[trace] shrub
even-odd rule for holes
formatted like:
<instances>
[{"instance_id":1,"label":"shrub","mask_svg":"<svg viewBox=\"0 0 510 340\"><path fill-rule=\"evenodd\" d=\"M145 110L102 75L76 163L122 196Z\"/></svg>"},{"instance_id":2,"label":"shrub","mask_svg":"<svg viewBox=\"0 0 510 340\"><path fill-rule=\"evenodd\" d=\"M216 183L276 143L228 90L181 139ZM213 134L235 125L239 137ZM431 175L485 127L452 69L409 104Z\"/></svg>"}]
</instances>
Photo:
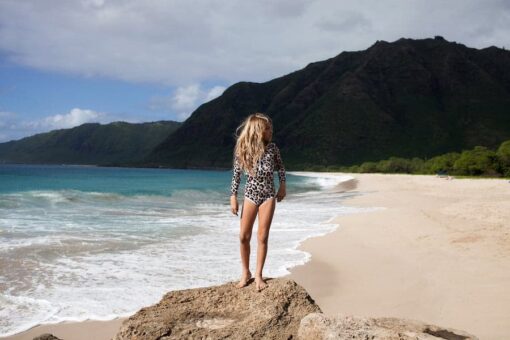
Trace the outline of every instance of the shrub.
<instances>
[{"instance_id":1,"label":"shrub","mask_svg":"<svg viewBox=\"0 0 510 340\"><path fill-rule=\"evenodd\" d=\"M463 151L458 159L454 162L453 168L456 174L463 175L491 175L498 173L499 163L495 152L483 146L477 146L472 150Z\"/></svg>"},{"instance_id":2,"label":"shrub","mask_svg":"<svg viewBox=\"0 0 510 340\"><path fill-rule=\"evenodd\" d=\"M377 163L373 162L365 162L359 166L359 172L363 173L367 173L376 172L378 171Z\"/></svg>"},{"instance_id":3,"label":"shrub","mask_svg":"<svg viewBox=\"0 0 510 340\"><path fill-rule=\"evenodd\" d=\"M419 168L419 161L414 161L418 163L414 164L413 165L413 161L407 159L396 157L391 157L387 160L383 160L378 163L377 166L378 171L384 173L412 173L416 171L415 167L418 166Z\"/></svg>"},{"instance_id":4,"label":"shrub","mask_svg":"<svg viewBox=\"0 0 510 340\"><path fill-rule=\"evenodd\" d=\"M438 173L436 172L443 171L452 172L454 163L459 159L461 153L453 152L442 155L434 157L425 162L424 167L424 172L431 174Z\"/></svg>"},{"instance_id":5,"label":"shrub","mask_svg":"<svg viewBox=\"0 0 510 340\"><path fill-rule=\"evenodd\" d=\"M506 177L510 177L510 140L503 142L500 146L497 151L497 157L499 162L500 168L500 172Z\"/></svg>"}]
</instances>

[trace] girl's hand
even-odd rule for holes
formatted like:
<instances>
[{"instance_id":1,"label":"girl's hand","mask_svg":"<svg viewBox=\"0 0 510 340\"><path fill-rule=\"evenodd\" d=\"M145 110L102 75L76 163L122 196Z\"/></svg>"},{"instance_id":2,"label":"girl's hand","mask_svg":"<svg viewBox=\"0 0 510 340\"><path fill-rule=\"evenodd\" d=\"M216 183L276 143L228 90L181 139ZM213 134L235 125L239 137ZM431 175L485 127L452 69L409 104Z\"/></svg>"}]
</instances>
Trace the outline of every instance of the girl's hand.
<instances>
[{"instance_id":1,"label":"girl's hand","mask_svg":"<svg viewBox=\"0 0 510 340\"><path fill-rule=\"evenodd\" d=\"M234 215L238 215L238 205L237 196L233 195L230 198L231 211Z\"/></svg>"},{"instance_id":2,"label":"girl's hand","mask_svg":"<svg viewBox=\"0 0 510 340\"><path fill-rule=\"evenodd\" d=\"M281 184L280 185L277 194L276 193L277 202L280 202L286 195L286 186L284 181L279 183Z\"/></svg>"}]
</instances>

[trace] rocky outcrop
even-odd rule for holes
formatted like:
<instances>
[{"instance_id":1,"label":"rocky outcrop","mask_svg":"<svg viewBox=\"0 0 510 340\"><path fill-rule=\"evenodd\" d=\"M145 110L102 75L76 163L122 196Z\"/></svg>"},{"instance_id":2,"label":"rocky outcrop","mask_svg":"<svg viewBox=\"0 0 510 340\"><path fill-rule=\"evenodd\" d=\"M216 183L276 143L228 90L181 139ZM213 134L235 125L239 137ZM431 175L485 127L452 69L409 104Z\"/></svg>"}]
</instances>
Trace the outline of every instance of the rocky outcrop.
<instances>
[{"instance_id":1,"label":"rocky outcrop","mask_svg":"<svg viewBox=\"0 0 510 340\"><path fill-rule=\"evenodd\" d=\"M313 340L323 339L404 340L478 340L475 336L459 330L437 326L414 320L389 317L371 318L348 315L329 316L322 314L320 309L304 289L292 280L281 279L267 279L268 286L260 292L256 290L252 279L248 286L241 289L236 287L237 281L216 286L167 292L157 304L143 308L124 321L119 331L113 340L147 340L156 339L160 340L181 339L290 339ZM58 340L50 334L43 334L33 340Z\"/></svg>"},{"instance_id":2,"label":"rocky outcrop","mask_svg":"<svg viewBox=\"0 0 510 340\"><path fill-rule=\"evenodd\" d=\"M284 279L267 279L268 286L260 292L256 290L252 279L247 287L240 289L236 287L237 281L216 286L167 292L157 304L143 308L126 320L113 340L146 340L157 339L161 340L180 339L298 339L305 340L330 339L424 340L477 340L477 337L463 331L429 324L417 320L388 317L373 318L344 315L329 316L322 314L320 309L304 289L292 280ZM41 340L60 339L50 334L43 334L33 340Z\"/></svg>"},{"instance_id":3,"label":"rocky outcrop","mask_svg":"<svg viewBox=\"0 0 510 340\"><path fill-rule=\"evenodd\" d=\"M322 311L304 289L293 281L286 279L267 279L267 287L258 293L253 282L241 289L236 287L237 282L231 282L218 286L172 291L164 295L160 302L154 305L143 308L124 322L114 340L187 339L223 339L227 338L238 339L296 339L301 319L311 313Z\"/></svg>"},{"instance_id":4,"label":"rocky outcrop","mask_svg":"<svg viewBox=\"0 0 510 340\"><path fill-rule=\"evenodd\" d=\"M428 324L415 320L389 317L373 318L357 317L349 315L339 315L332 317L319 313L311 313L302 319L298 333L298 339L336 339L340 340L347 339L367 339L390 340L436 340L440 339L457 340L476 340L478 338L463 331Z\"/></svg>"}]
</instances>

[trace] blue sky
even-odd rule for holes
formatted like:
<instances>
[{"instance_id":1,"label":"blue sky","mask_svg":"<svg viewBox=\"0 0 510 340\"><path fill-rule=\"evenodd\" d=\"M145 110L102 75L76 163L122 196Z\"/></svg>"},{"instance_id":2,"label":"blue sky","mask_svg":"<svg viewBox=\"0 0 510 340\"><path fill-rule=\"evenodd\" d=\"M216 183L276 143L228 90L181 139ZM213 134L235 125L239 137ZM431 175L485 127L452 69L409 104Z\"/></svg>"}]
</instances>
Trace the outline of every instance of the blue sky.
<instances>
[{"instance_id":1,"label":"blue sky","mask_svg":"<svg viewBox=\"0 0 510 340\"><path fill-rule=\"evenodd\" d=\"M172 90L168 87L155 84L135 84L123 81L101 77L95 77L87 78L54 72L39 70L14 64L1 55L0 59L2 79L2 86L1 90L2 104L18 112L22 112L28 117L36 118L41 115L47 116L60 112L65 112L73 107L84 107L97 111L103 111L121 116L125 115L131 119L139 117L147 117L147 119L161 119L163 115L149 110L147 98L155 94L166 95Z\"/></svg>"},{"instance_id":2,"label":"blue sky","mask_svg":"<svg viewBox=\"0 0 510 340\"><path fill-rule=\"evenodd\" d=\"M41 70L20 65L10 61L5 55L0 54L0 142L16 139L59 128L68 128L92 121L106 123L119 120L131 122L142 122L162 120L170 120L183 121L199 105L220 95L228 84L218 81L213 84L203 82L200 87L196 85L181 87L155 83L131 82L104 76L87 77L59 72ZM49 119L61 116L61 120Z\"/></svg>"},{"instance_id":3,"label":"blue sky","mask_svg":"<svg viewBox=\"0 0 510 340\"><path fill-rule=\"evenodd\" d=\"M94 121L104 123L120 120L134 122L165 120L183 121L200 105L222 94L226 88L239 81L264 82L305 67L308 63L333 57L344 51L365 50L377 40L394 41L402 37L418 39L442 35L448 40L479 48L491 46L509 47L510 2L502 0L476 1L472 0L430 1L401 0L375 1L297 0L258 0L254 1L228 0L195 1L183 0L159 1L111 0L1 0L0 5L0 143L59 128L67 128Z\"/></svg>"}]
</instances>

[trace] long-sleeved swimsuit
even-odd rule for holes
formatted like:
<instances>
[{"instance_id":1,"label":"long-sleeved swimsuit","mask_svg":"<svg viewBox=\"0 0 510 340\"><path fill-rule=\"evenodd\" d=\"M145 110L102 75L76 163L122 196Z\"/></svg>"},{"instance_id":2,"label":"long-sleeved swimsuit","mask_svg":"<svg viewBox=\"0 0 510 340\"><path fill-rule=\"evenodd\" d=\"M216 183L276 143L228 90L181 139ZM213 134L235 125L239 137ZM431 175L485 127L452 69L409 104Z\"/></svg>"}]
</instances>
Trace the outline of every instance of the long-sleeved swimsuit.
<instances>
[{"instance_id":1,"label":"long-sleeved swimsuit","mask_svg":"<svg viewBox=\"0 0 510 340\"><path fill-rule=\"evenodd\" d=\"M265 201L270 198L275 197L274 176L274 171L277 170L280 184L286 180L285 170L279 149L275 143L269 143L266 148L257 165L257 171L255 176L252 176L245 171L247 178L244 193L244 197L259 206ZM236 155L234 158L232 182L231 183L231 194L237 196L237 194L241 179L241 169L239 161Z\"/></svg>"}]
</instances>

